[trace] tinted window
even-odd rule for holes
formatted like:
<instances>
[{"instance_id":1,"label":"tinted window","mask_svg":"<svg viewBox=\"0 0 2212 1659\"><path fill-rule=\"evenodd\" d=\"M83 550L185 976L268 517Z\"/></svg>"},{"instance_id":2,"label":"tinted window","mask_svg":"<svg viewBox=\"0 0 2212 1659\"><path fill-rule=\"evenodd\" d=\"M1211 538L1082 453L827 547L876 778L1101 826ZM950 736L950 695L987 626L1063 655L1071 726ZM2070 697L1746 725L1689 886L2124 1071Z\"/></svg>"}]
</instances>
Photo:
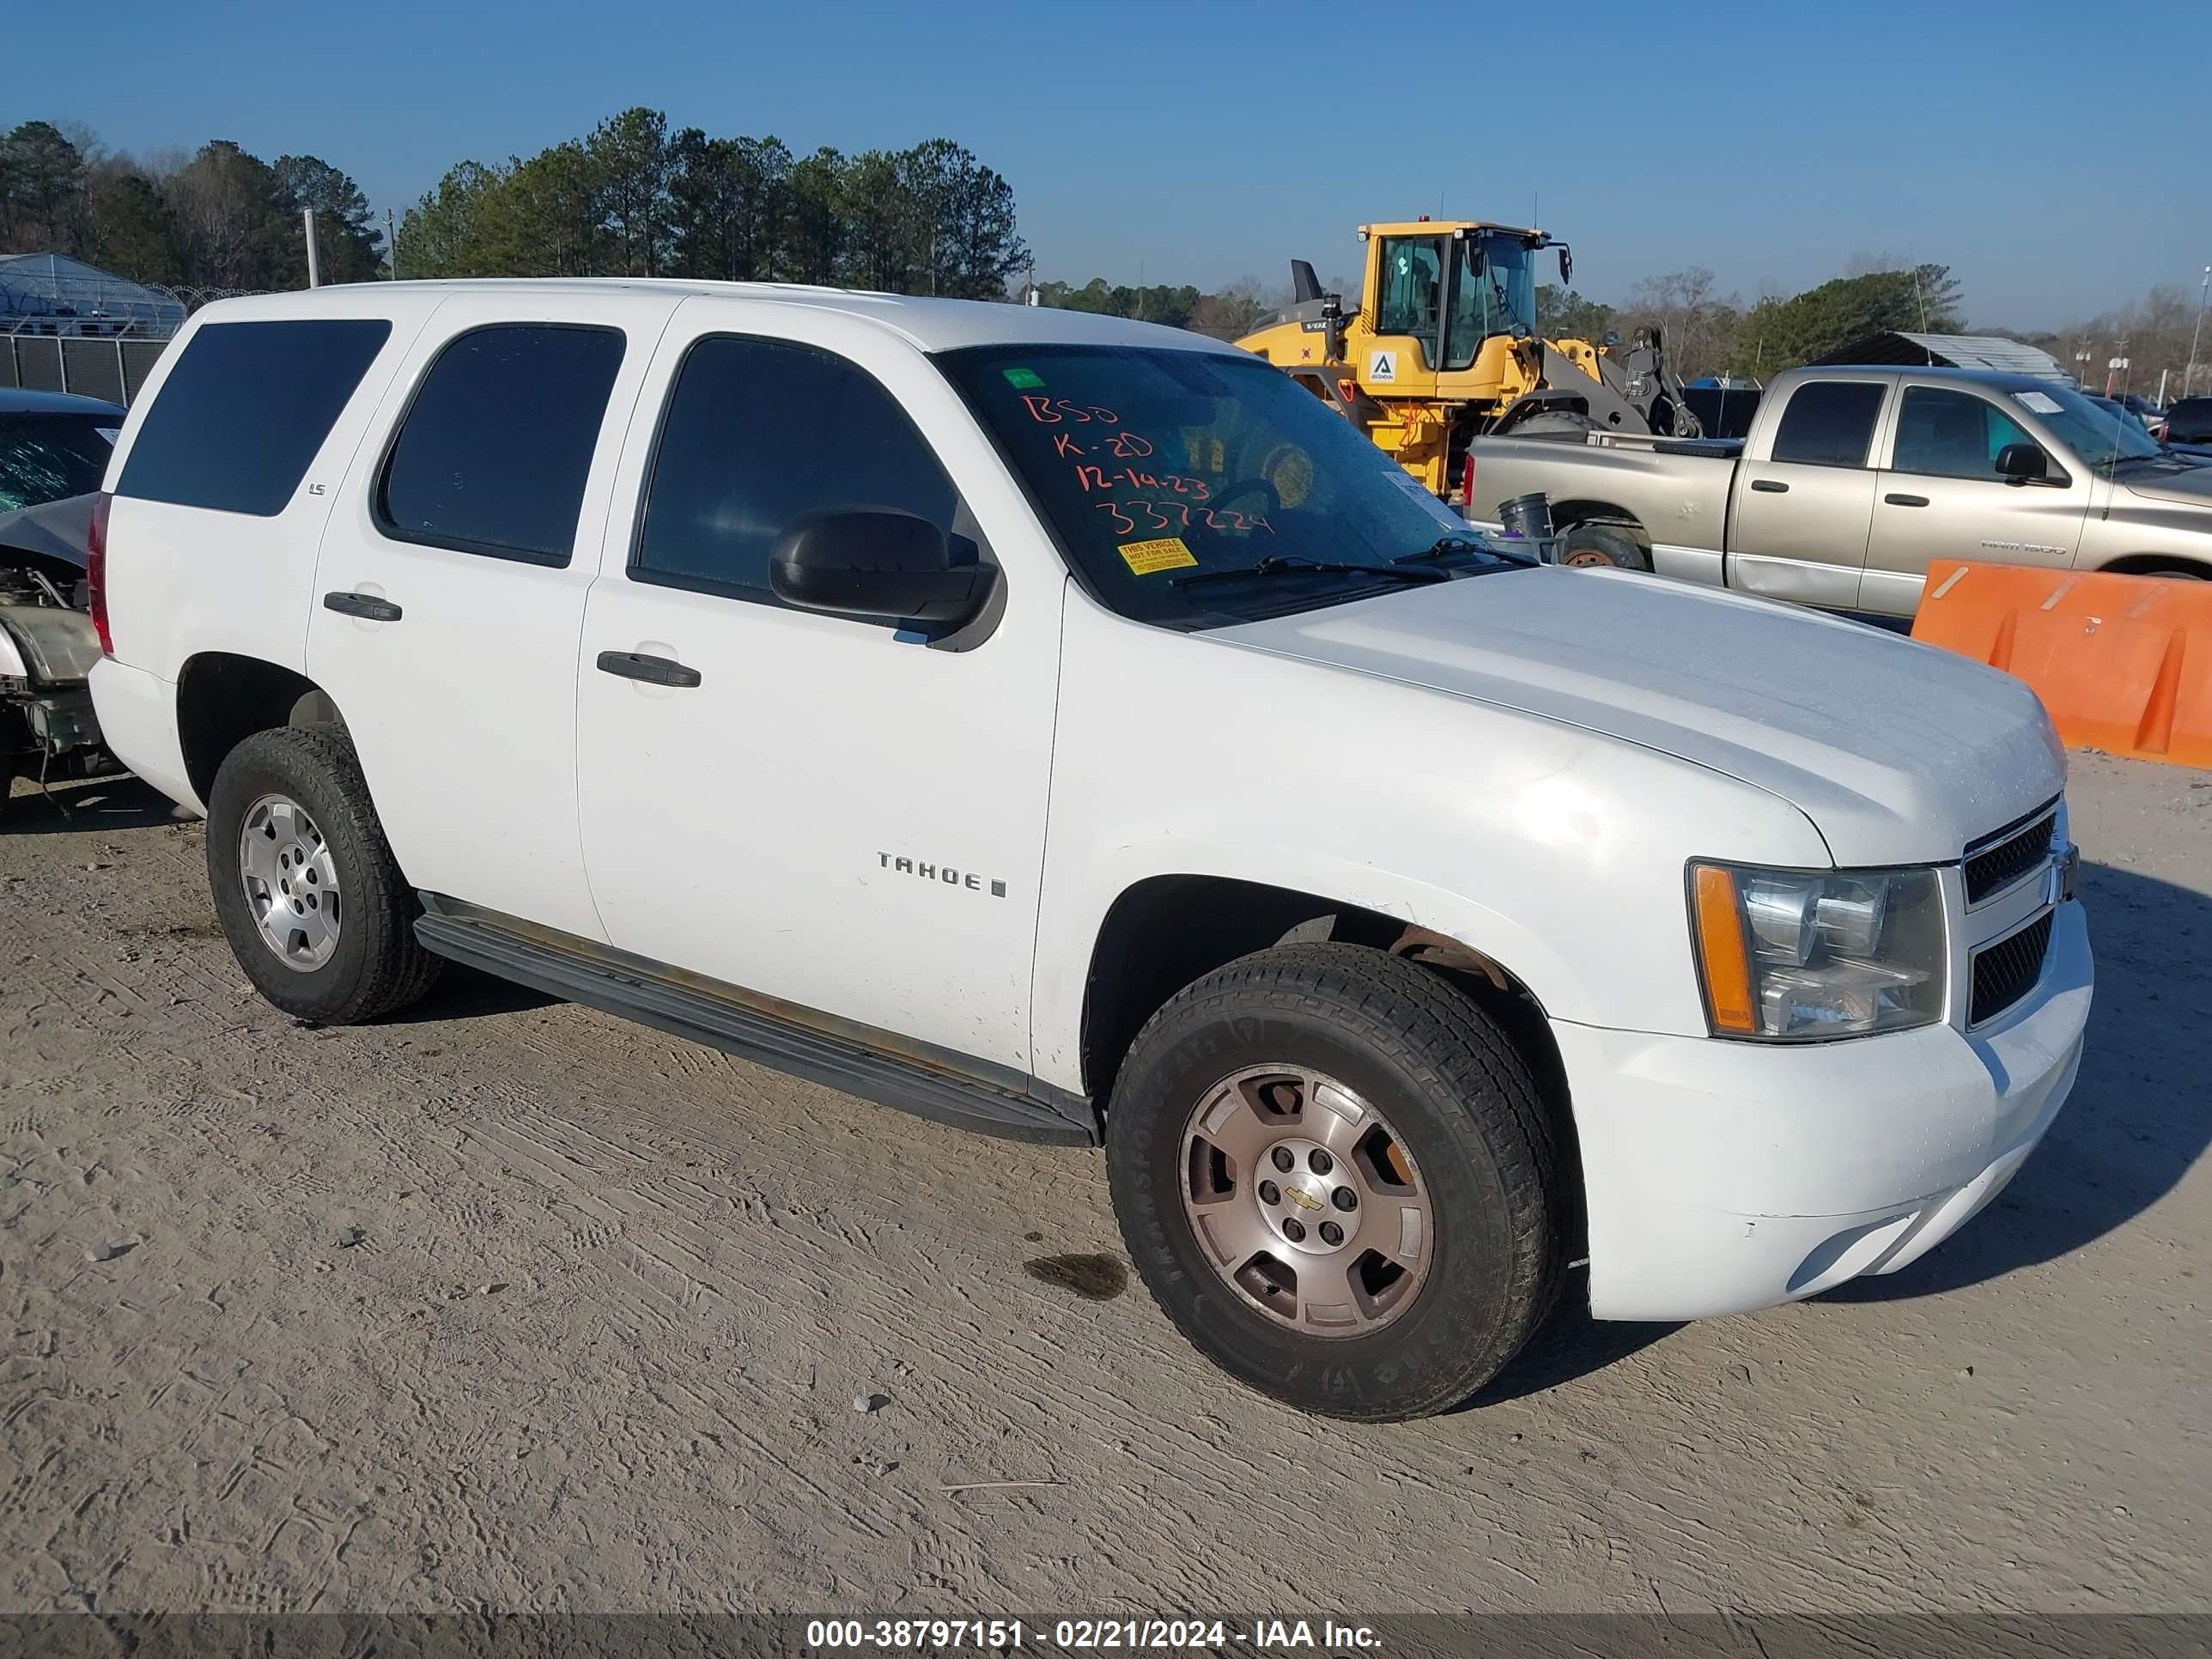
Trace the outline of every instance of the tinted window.
<instances>
[{"instance_id":1,"label":"tinted window","mask_svg":"<svg viewBox=\"0 0 2212 1659\"><path fill-rule=\"evenodd\" d=\"M471 331L447 344L424 378L391 448L378 494L378 514L386 532L406 540L553 565L566 565L571 557L586 481L624 347L623 335L612 330L550 325L499 325Z\"/></svg>"},{"instance_id":2,"label":"tinted window","mask_svg":"<svg viewBox=\"0 0 2212 1659\"><path fill-rule=\"evenodd\" d=\"M0 514L98 490L112 453L118 417L37 414L0 416Z\"/></svg>"},{"instance_id":3,"label":"tinted window","mask_svg":"<svg viewBox=\"0 0 2212 1659\"><path fill-rule=\"evenodd\" d=\"M1815 381L1802 386L1790 398L1784 412L1771 455L1774 461L1847 467L1863 467L1886 387L1879 383Z\"/></svg>"},{"instance_id":4,"label":"tinted window","mask_svg":"<svg viewBox=\"0 0 2212 1659\"><path fill-rule=\"evenodd\" d=\"M2033 437L1992 404L1972 394L1944 388L1910 387L1905 391L1899 410L1893 466L1895 471L1956 477L1999 479L1995 463L1997 453L2009 443L2034 443Z\"/></svg>"},{"instance_id":5,"label":"tinted window","mask_svg":"<svg viewBox=\"0 0 2212 1659\"><path fill-rule=\"evenodd\" d=\"M954 486L914 425L878 381L852 362L813 348L762 340L716 337L701 341L687 353L669 404L651 480L633 573L638 579L775 604L767 574L772 548L784 531L801 518L830 509L890 508L921 516L951 535L957 500Z\"/></svg>"},{"instance_id":6,"label":"tinted window","mask_svg":"<svg viewBox=\"0 0 2212 1659\"><path fill-rule=\"evenodd\" d=\"M382 319L210 324L194 333L149 410L118 480L119 495L265 517L282 512L392 328Z\"/></svg>"}]
</instances>

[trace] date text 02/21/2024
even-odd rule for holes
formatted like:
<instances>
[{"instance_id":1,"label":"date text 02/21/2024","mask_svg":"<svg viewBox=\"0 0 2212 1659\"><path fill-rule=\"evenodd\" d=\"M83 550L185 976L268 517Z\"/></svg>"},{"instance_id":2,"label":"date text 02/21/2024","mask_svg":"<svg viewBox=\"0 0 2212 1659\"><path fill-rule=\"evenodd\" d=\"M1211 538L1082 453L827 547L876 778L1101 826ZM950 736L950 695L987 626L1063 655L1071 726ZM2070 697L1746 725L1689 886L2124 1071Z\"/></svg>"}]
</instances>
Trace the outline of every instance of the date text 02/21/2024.
<instances>
[{"instance_id":1,"label":"date text 02/21/2024","mask_svg":"<svg viewBox=\"0 0 2212 1659\"><path fill-rule=\"evenodd\" d=\"M804 1632L807 1650L927 1649L936 1650L971 1646L981 1650L1007 1652L1028 1647L1078 1651L1208 1650L1218 1651L1232 1644L1262 1652L1344 1652L1377 1648L1380 1639L1371 1626L1322 1620L1255 1619L1248 1628L1232 1627L1226 1620L1115 1618L1045 1620L817 1620L809 1621Z\"/></svg>"}]
</instances>

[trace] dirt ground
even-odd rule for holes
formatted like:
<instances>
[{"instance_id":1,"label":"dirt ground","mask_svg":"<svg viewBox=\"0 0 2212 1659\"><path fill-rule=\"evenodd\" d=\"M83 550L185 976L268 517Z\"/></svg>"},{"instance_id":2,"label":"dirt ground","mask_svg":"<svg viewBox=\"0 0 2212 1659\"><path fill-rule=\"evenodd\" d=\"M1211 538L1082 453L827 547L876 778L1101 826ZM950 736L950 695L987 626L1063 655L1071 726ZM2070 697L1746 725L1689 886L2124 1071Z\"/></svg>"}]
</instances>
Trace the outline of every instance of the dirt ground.
<instances>
[{"instance_id":1,"label":"dirt ground","mask_svg":"<svg viewBox=\"0 0 2212 1659\"><path fill-rule=\"evenodd\" d=\"M2077 756L2072 797L2101 979L2076 1097L2002 1201L1914 1269L1807 1304L1680 1328L1562 1321L1469 1411L1407 1427L1352 1427L1304 1418L1245 1393L1199 1361L1127 1277L1096 1154L968 1138L595 1013L454 971L418 1010L370 1029L306 1030L246 992L204 897L201 832L136 784L12 803L0 857L0 1609L802 1609L842 1613L1251 1612L1322 1593L1358 1609L2211 1611L2212 1044L2212 775Z\"/></svg>"}]
</instances>

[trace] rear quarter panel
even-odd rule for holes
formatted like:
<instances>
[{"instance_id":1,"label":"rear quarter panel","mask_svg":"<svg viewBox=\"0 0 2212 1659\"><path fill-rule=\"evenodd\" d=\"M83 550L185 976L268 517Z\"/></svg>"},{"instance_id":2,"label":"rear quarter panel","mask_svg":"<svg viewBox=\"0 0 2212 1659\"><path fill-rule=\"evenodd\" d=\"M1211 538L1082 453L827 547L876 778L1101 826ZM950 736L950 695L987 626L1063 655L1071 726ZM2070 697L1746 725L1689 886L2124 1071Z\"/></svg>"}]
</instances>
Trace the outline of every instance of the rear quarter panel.
<instances>
[{"instance_id":1,"label":"rear quarter panel","mask_svg":"<svg viewBox=\"0 0 2212 1659\"><path fill-rule=\"evenodd\" d=\"M399 363L418 331L445 297L441 292L362 287L317 291L310 310L299 295L221 301L200 311L161 358L126 419L105 481L112 493L149 412L158 406L163 386L200 328L219 323L354 318L389 319L392 331L283 510L267 518L118 495L111 505L107 539L106 602L117 659L173 684L190 656L206 652L234 652L304 672L306 636L319 542L341 481Z\"/></svg>"},{"instance_id":2,"label":"rear quarter panel","mask_svg":"<svg viewBox=\"0 0 2212 1659\"><path fill-rule=\"evenodd\" d=\"M1540 490L1549 496L1560 523L1594 518L1630 519L1644 529L1653 545L1654 568L1660 574L1719 585L1728 503L1735 463L1732 457L1685 453L1654 441L1620 438L1580 445L1555 440L1505 437L1475 439L1470 452L1476 461L1474 494L1468 515L1477 523L1497 523L1501 502L1522 494Z\"/></svg>"}]
</instances>

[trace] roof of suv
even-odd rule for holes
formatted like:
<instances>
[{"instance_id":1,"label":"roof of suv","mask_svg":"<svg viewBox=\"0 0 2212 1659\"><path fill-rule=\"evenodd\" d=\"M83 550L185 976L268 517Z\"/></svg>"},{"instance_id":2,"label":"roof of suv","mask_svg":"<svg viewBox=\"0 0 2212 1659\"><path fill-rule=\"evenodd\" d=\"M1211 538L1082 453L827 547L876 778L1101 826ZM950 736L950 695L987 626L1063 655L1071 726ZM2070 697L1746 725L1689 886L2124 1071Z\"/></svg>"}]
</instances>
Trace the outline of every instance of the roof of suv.
<instances>
[{"instance_id":1,"label":"roof of suv","mask_svg":"<svg viewBox=\"0 0 2212 1659\"><path fill-rule=\"evenodd\" d=\"M292 311L315 313L319 296L342 293L356 306L367 289L392 294L466 293L475 297L510 292L541 307L549 295L571 293L600 301L626 292L784 306L848 316L900 335L923 351L940 351L973 345L1043 343L1119 345L1244 355L1233 346L1188 331L1087 313L1003 302L943 299L799 285L650 278L501 278L349 285L222 302L207 309L233 315L280 316Z\"/></svg>"}]
</instances>

